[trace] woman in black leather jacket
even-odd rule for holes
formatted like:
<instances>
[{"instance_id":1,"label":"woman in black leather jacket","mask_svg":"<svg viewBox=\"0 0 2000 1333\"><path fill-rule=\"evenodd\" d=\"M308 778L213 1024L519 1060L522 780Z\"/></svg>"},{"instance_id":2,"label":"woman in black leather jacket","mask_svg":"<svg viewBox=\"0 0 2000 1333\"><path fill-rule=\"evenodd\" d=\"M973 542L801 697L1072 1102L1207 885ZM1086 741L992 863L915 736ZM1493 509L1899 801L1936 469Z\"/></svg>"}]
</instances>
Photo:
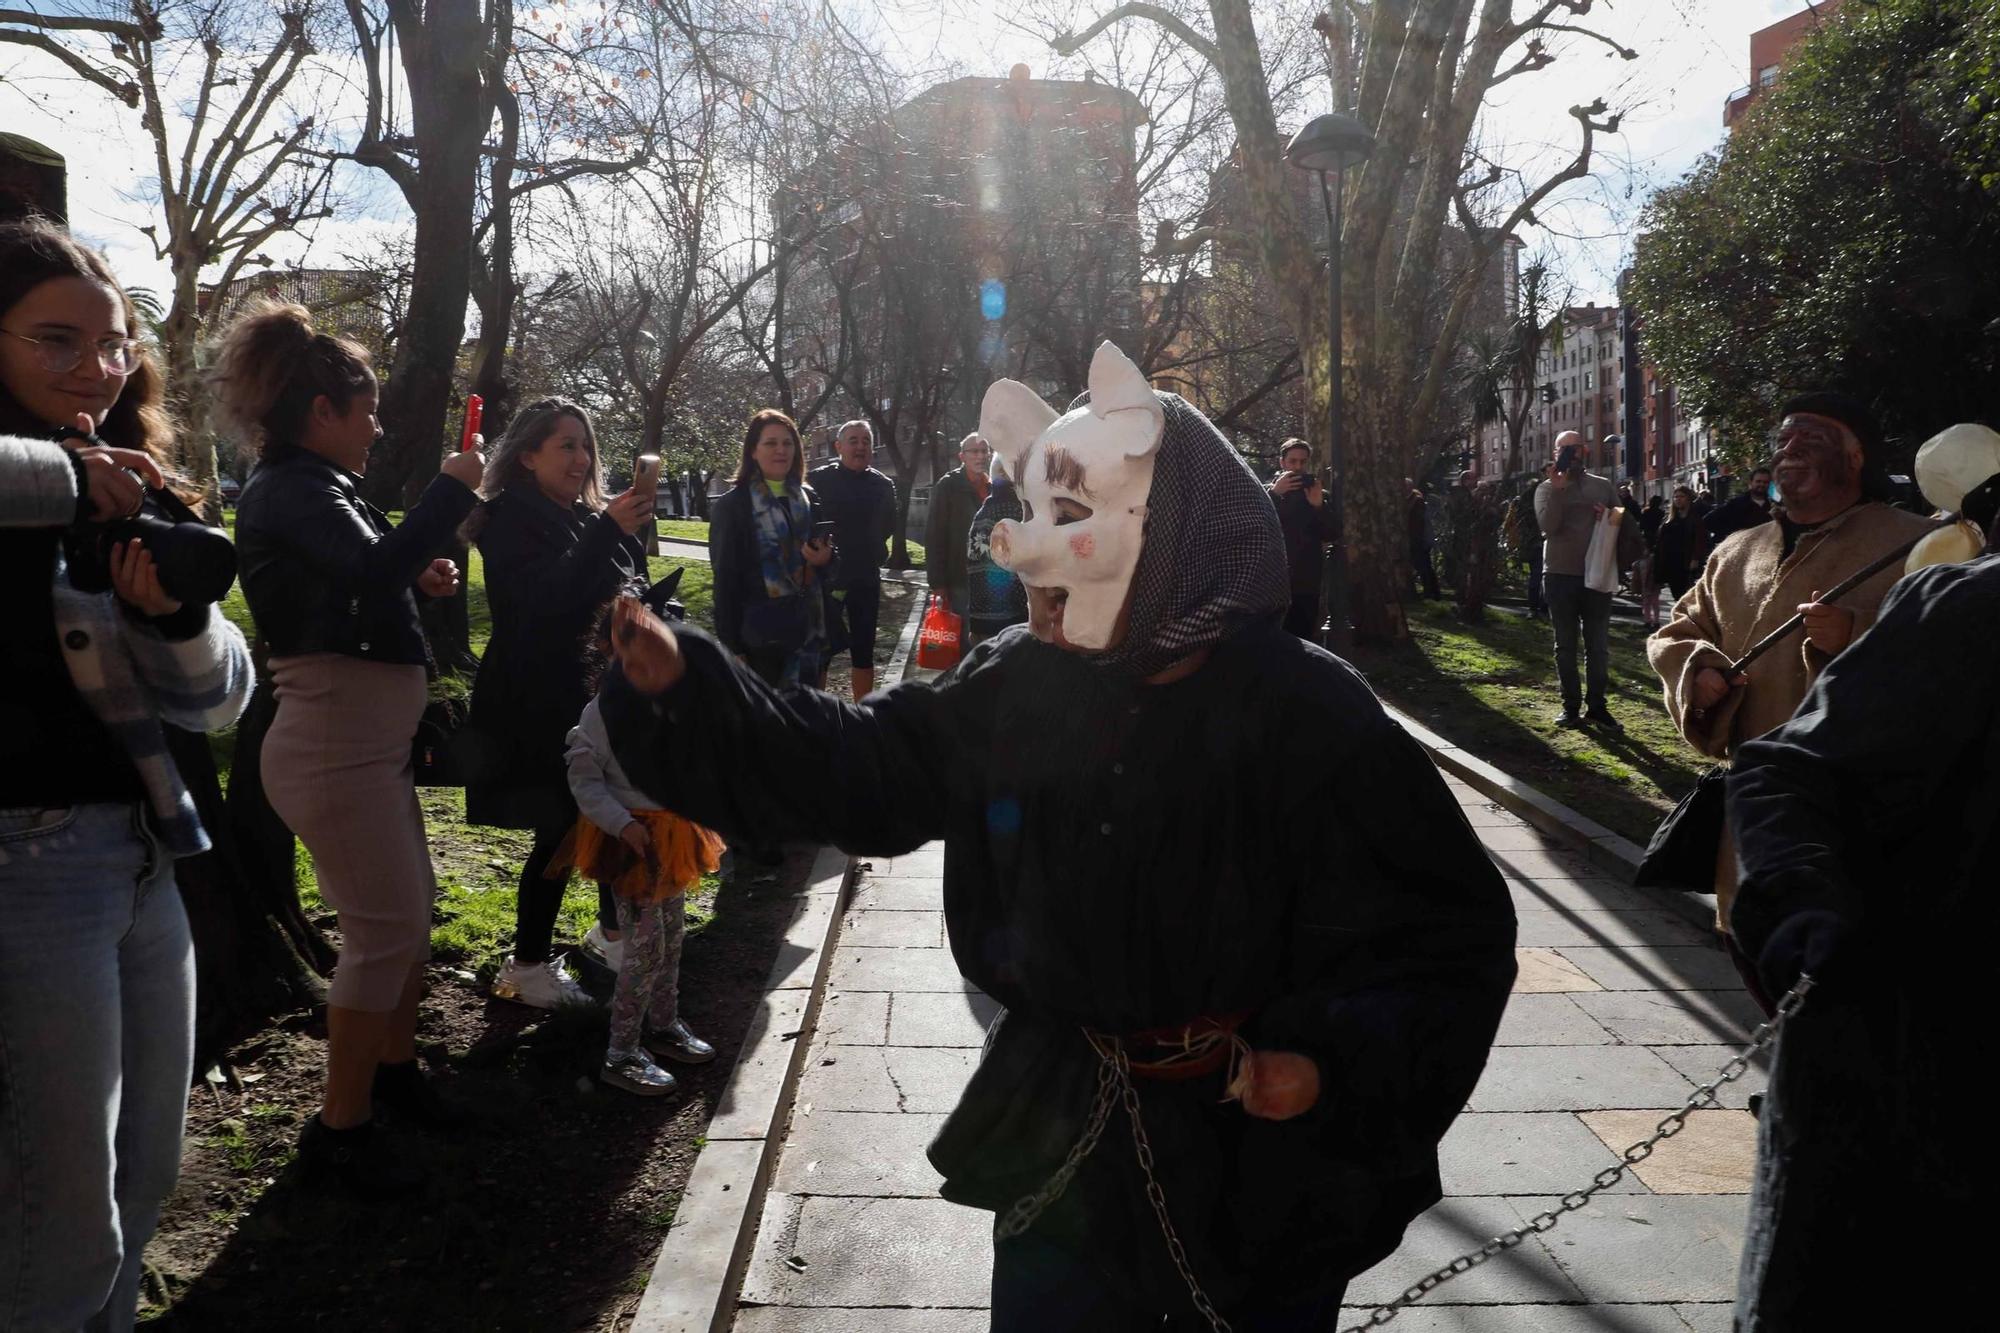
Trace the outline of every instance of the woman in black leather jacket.
<instances>
[{"instance_id":1,"label":"woman in black leather jacket","mask_svg":"<svg viewBox=\"0 0 2000 1333\"><path fill-rule=\"evenodd\" d=\"M635 535L652 513L652 496L628 491L607 501L603 498L594 432L585 409L562 398L547 398L523 407L494 449L481 486L486 502L467 526L483 558L494 629L476 679L465 750L468 773L466 817L475 824L535 831L534 845L522 868L517 899L515 946L492 985L494 996L546 1009L590 999L552 953L553 934L568 877L548 878L545 870L578 819L565 768L565 740L589 699L593 663L586 643L603 603L646 575L646 551ZM615 906L600 885L599 925L584 941L615 973L619 962Z\"/></svg>"},{"instance_id":2,"label":"woman in black leather jacket","mask_svg":"<svg viewBox=\"0 0 2000 1333\"><path fill-rule=\"evenodd\" d=\"M327 1081L322 1111L306 1125L299 1148L307 1170L368 1198L402 1192L421 1179L380 1138L371 1115L375 1100L434 1128L454 1120L422 1078L415 1060L414 1040L435 885L411 764L412 742L426 703L428 655L415 597L449 595L459 584L454 563L433 557L473 506L482 461L476 453L454 454L398 528L360 498L355 485L376 436L377 383L365 352L350 341L315 332L303 307L265 304L250 308L227 332L212 379L225 422L262 456L238 503L238 539L244 592L267 649L279 704L260 757L266 796L313 856L320 892L338 911L343 946L329 995Z\"/></svg>"}]
</instances>

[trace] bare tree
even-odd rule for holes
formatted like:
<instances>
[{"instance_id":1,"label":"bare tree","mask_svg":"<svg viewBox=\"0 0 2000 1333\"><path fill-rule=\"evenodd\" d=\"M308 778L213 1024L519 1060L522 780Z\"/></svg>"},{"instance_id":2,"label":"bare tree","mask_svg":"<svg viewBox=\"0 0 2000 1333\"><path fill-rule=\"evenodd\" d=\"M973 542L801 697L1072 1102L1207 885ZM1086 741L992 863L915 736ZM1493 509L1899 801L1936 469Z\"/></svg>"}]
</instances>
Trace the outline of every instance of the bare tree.
<instances>
[{"instance_id":1,"label":"bare tree","mask_svg":"<svg viewBox=\"0 0 2000 1333\"><path fill-rule=\"evenodd\" d=\"M300 72L315 49L313 34L323 0L195 0L191 3L127 0L78 7L62 17L0 9L0 41L42 50L91 85L138 111L152 145L154 178L163 223L141 227L171 271L173 288L157 327L172 402L181 421L181 464L189 480L202 489L211 520L220 516L215 447L197 372L197 351L223 307L205 300L200 275L218 269L213 289L225 294L244 269L272 263L263 249L272 239L331 214L331 164L313 156L317 118L299 105L314 101L314 90L298 88Z\"/></svg>"},{"instance_id":2,"label":"bare tree","mask_svg":"<svg viewBox=\"0 0 2000 1333\"><path fill-rule=\"evenodd\" d=\"M1347 320L1347 528L1357 629L1367 638L1404 638L1403 602L1409 583L1400 480L1440 433L1439 419L1452 414L1463 335L1494 255L1565 185L1589 176L1598 135L1617 131L1602 100L1571 108L1577 139L1573 156L1535 181L1522 181L1495 166L1482 166L1468 150L1481 109L1493 88L1556 62L1556 38L1603 43L1630 60L1638 54L1577 23L1595 7L1594 0L1377 0L1369 5L1340 3L1311 21L1334 106L1351 110L1374 134L1376 147L1364 166L1348 173L1341 249ZM1107 9L1079 32L1054 31L1050 43L1059 52L1076 52L1117 24L1142 22L1212 66L1229 110L1245 195L1243 217L1225 220L1260 262L1277 298L1277 311L1302 348L1314 436L1324 436L1332 382L1325 264L1317 253L1304 201L1284 160L1271 60L1297 41L1304 27L1273 11L1258 17L1250 0L1130 1ZM1448 222L1456 222L1468 249L1454 276L1440 261Z\"/></svg>"}]
</instances>

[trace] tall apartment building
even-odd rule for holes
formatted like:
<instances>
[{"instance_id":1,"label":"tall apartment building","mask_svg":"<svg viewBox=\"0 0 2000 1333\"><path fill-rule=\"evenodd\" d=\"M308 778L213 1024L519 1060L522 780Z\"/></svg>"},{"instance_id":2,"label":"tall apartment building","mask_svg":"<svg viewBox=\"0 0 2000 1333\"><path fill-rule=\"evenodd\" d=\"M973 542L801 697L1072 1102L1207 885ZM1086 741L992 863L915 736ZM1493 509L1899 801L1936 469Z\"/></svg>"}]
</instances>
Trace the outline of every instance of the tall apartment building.
<instances>
[{"instance_id":1,"label":"tall apartment building","mask_svg":"<svg viewBox=\"0 0 2000 1333\"><path fill-rule=\"evenodd\" d=\"M1560 336L1547 339L1538 358L1528 419L1521 437L1521 468L1510 474L1508 467L1509 432L1505 422L1488 425L1478 433L1475 469L1482 478L1504 479L1539 473L1554 459L1554 440L1566 431L1576 431L1585 439L1590 469L1622 482L1630 475L1622 448L1626 363L1620 306L1569 306L1559 319Z\"/></svg>"},{"instance_id":2,"label":"tall apartment building","mask_svg":"<svg viewBox=\"0 0 2000 1333\"><path fill-rule=\"evenodd\" d=\"M1841 0L1816 0L1801 11L1753 33L1750 39L1750 84L1728 95L1724 109L1724 126L1732 131L1760 95L1778 82L1795 46L1806 35L1839 11Z\"/></svg>"}]
</instances>

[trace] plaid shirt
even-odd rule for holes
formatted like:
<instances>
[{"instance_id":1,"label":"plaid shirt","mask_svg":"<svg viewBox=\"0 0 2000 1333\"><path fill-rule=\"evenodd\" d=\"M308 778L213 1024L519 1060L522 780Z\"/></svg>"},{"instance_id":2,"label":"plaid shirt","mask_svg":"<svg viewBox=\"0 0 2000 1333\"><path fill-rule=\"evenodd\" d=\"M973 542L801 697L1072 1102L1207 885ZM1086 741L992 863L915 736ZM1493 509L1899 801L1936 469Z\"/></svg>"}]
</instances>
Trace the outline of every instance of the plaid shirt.
<instances>
[{"instance_id":1,"label":"plaid shirt","mask_svg":"<svg viewBox=\"0 0 2000 1333\"><path fill-rule=\"evenodd\" d=\"M84 702L126 750L143 782L161 842L176 855L193 855L210 846L191 799L167 751L164 722L201 733L232 725L247 704L255 679L243 634L211 607L203 624L188 638L168 639L153 622L125 611L111 593L83 593L70 586L59 549L54 573L54 627L70 676ZM75 475L66 451L58 444L0 435L0 525L11 527L61 527L70 524L78 508Z\"/></svg>"}]
</instances>

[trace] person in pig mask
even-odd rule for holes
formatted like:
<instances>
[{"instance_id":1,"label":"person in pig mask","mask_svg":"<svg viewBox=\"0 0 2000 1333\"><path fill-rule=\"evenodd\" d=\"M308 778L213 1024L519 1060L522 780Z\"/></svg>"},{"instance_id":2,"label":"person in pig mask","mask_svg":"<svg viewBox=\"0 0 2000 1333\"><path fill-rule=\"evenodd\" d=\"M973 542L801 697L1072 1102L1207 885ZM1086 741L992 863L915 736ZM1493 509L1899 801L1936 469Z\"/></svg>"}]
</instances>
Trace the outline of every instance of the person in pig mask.
<instances>
[{"instance_id":1,"label":"person in pig mask","mask_svg":"<svg viewBox=\"0 0 2000 1333\"><path fill-rule=\"evenodd\" d=\"M985 396L980 427L1021 484L1025 519L995 525L993 551L1027 586L1032 618L980 644L949 674L851 702L811 689L772 690L699 630L668 628L632 603L620 608L621 663L600 704L627 774L664 806L729 835L810 839L887 857L943 840L945 913L953 956L966 978L1003 1004L969 1085L928 1151L947 1199L996 1212L991 1326L996 1330L1291 1329L1330 1327L1349 1279L1391 1253L1408 1221L1441 1197L1435 1148L1479 1076L1514 974L1511 899L1437 772L1347 664L1281 630L1289 588L1279 526L1266 491L1210 423L1176 395L1157 393L1109 342L1096 351L1087 395L1060 415L1023 384L1002 379ZM809 774L821 799L788 797Z\"/></svg>"}]
</instances>

